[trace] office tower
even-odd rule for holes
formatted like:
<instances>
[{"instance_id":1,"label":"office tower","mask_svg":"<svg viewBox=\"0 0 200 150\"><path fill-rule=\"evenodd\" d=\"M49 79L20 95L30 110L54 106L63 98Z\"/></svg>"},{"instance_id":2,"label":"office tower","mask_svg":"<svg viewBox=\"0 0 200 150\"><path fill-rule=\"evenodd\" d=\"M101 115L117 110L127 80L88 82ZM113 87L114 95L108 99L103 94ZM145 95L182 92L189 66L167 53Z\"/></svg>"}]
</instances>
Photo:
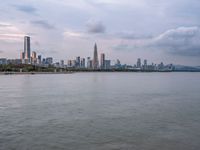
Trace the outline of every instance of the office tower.
<instances>
[{"instance_id":1,"label":"office tower","mask_svg":"<svg viewBox=\"0 0 200 150\"><path fill-rule=\"evenodd\" d=\"M147 66L147 60L145 58L144 62L144 66Z\"/></svg>"},{"instance_id":2,"label":"office tower","mask_svg":"<svg viewBox=\"0 0 200 150\"><path fill-rule=\"evenodd\" d=\"M76 67L76 60L72 60L72 67Z\"/></svg>"},{"instance_id":3,"label":"office tower","mask_svg":"<svg viewBox=\"0 0 200 150\"><path fill-rule=\"evenodd\" d=\"M97 46L95 42L94 51L93 64L93 69L98 69L99 68L98 57Z\"/></svg>"},{"instance_id":4,"label":"office tower","mask_svg":"<svg viewBox=\"0 0 200 150\"><path fill-rule=\"evenodd\" d=\"M31 52L30 47L30 37L29 36L25 36L24 39L24 59L27 59L30 63L30 61L31 55L30 57Z\"/></svg>"},{"instance_id":5,"label":"office tower","mask_svg":"<svg viewBox=\"0 0 200 150\"><path fill-rule=\"evenodd\" d=\"M111 69L111 60L105 60L105 69Z\"/></svg>"},{"instance_id":6,"label":"office tower","mask_svg":"<svg viewBox=\"0 0 200 150\"><path fill-rule=\"evenodd\" d=\"M144 65L143 69L146 70L147 70L147 60L145 59L144 61Z\"/></svg>"},{"instance_id":7,"label":"office tower","mask_svg":"<svg viewBox=\"0 0 200 150\"><path fill-rule=\"evenodd\" d=\"M77 57L76 58L76 65L75 66L79 68L80 66L80 56L79 56Z\"/></svg>"},{"instance_id":8,"label":"office tower","mask_svg":"<svg viewBox=\"0 0 200 150\"><path fill-rule=\"evenodd\" d=\"M61 60L60 62L60 66L63 67L64 67L64 60Z\"/></svg>"},{"instance_id":9,"label":"office tower","mask_svg":"<svg viewBox=\"0 0 200 150\"><path fill-rule=\"evenodd\" d=\"M103 53L101 54L100 63L101 69L105 69L105 54Z\"/></svg>"},{"instance_id":10,"label":"office tower","mask_svg":"<svg viewBox=\"0 0 200 150\"><path fill-rule=\"evenodd\" d=\"M46 60L46 64L50 65L53 64L53 58L51 57L47 57Z\"/></svg>"},{"instance_id":11,"label":"office tower","mask_svg":"<svg viewBox=\"0 0 200 150\"><path fill-rule=\"evenodd\" d=\"M38 55L38 64L41 64L42 60L42 56L40 55Z\"/></svg>"},{"instance_id":12,"label":"office tower","mask_svg":"<svg viewBox=\"0 0 200 150\"><path fill-rule=\"evenodd\" d=\"M34 52L33 50L31 58L31 62L32 64L36 64L37 62L37 58L35 50Z\"/></svg>"},{"instance_id":13,"label":"office tower","mask_svg":"<svg viewBox=\"0 0 200 150\"><path fill-rule=\"evenodd\" d=\"M81 66L80 64L81 68L85 68L85 58L81 58Z\"/></svg>"},{"instance_id":14,"label":"office tower","mask_svg":"<svg viewBox=\"0 0 200 150\"><path fill-rule=\"evenodd\" d=\"M36 52L34 50L32 53L32 58L35 59L36 59Z\"/></svg>"},{"instance_id":15,"label":"office tower","mask_svg":"<svg viewBox=\"0 0 200 150\"><path fill-rule=\"evenodd\" d=\"M72 60L68 60L67 65L67 67L72 67Z\"/></svg>"},{"instance_id":16,"label":"office tower","mask_svg":"<svg viewBox=\"0 0 200 150\"><path fill-rule=\"evenodd\" d=\"M87 68L90 69L92 68L91 58L89 57L87 57Z\"/></svg>"},{"instance_id":17,"label":"office tower","mask_svg":"<svg viewBox=\"0 0 200 150\"><path fill-rule=\"evenodd\" d=\"M139 57L137 60L137 68L141 68L141 59Z\"/></svg>"},{"instance_id":18,"label":"office tower","mask_svg":"<svg viewBox=\"0 0 200 150\"><path fill-rule=\"evenodd\" d=\"M43 65L46 64L46 59L44 58L43 57L42 62Z\"/></svg>"}]
</instances>

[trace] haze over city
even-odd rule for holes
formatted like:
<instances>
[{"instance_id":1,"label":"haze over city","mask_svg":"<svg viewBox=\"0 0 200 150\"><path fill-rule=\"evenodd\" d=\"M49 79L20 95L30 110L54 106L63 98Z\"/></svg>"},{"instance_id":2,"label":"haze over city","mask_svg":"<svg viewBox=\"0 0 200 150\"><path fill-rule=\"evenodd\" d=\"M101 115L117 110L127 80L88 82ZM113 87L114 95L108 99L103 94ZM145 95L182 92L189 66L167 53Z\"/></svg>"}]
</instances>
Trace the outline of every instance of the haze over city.
<instances>
[{"instance_id":1,"label":"haze over city","mask_svg":"<svg viewBox=\"0 0 200 150\"><path fill-rule=\"evenodd\" d=\"M200 65L200 57L200 30L199 26L200 2L197 0L170 0L166 1L148 0L133 1L129 0L118 1L110 0L76 0L78 1L62 0L58 1L54 0L33 0L29 1L21 0L15 1L7 0L1 2L0 8L1 12L0 19L0 56L10 58L19 58L20 51L23 51L23 39L25 35L31 36L32 44L30 49L46 56L51 56L58 60L62 59L65 60L79 56L85 57L92 56L94 43L98 42L98 52L107 54L105 55L112 60L120 59L122 63L134 64L138 58L148 59L156 63L163 61L167 63L190 65Z\"/></svg>"}]
</instances>

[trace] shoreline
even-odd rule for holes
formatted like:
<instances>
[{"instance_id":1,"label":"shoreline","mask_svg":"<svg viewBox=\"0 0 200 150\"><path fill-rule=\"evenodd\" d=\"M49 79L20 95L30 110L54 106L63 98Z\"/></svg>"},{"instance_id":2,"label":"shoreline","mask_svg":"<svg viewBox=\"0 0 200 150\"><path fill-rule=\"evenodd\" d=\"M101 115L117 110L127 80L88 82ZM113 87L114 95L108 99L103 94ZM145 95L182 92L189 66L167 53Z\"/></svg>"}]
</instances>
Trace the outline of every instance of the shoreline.
<instances>
[{"instance_id":1,"label":"shoreline","mask_svg":"<svg viewBox=\"0 0 200 150\"><path fill-rule=\"evenodd\" d=\"M71 74L75 72L0 72L0 75L31 75L44 74Z\"/></svg>"},{"instance_id":2,"label":"shoreline","mask_svg":"<svg viewBox=\"0 0 200 150\"><path fill-rule=\"evenodd\" d=\"M141 71L69 71L65 72L0 72L0 75L38 75L38 74L40 75L45 74L43 75L50 74L65 74L80 73L102 73L100 72L105 73L116 73L120 72L135 73L171 73L176 72L174 73L181 72L200 72L200 71L151 71L147 72Z\"/></svg>"}]
</instances>

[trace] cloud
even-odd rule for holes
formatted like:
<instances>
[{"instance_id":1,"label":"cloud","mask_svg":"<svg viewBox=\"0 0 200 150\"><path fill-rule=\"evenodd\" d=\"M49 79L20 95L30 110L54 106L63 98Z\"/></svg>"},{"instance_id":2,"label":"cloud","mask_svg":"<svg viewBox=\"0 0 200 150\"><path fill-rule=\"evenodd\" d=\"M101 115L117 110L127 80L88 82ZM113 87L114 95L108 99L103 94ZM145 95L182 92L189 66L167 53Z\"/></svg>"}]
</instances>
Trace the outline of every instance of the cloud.
<instances>
[{"instance_id":1,"label":"cloud","mask_svg":"<svg viewBox=\"0 0 200 150\"><path fill-rule=\"evenodd\" d=\"M198 27L180 27L178 28L169 30L161 34L153 39L152 44L153 46L166 50L166 52L173 54L179 55L190 56L200 56L200 41L199 43L200 35L200 28Z\"/></svg>"},{"instance_id":2,"label":"cloud","mask_svg":"<svg viewBox=\"0 0 200 150\"><path fill-rule=\"evenodd\" d=\"M98 33L104 33L106 29L104 25L101 23L103 22L91 20L89 21L88 21L86 25L87 27L87 32L90 33L95 33L93 34Z\"/></svg>"},{"instance_id":3,"label":"cloud","mask_svg":"<svg viewBox=\"0 0 200 150\"><path fill-rule=\"evenodd\" d=\"M31 24L33 24L41 27L47 29L56 29L54 28L56 27L51 24L47 22L49 21L43 20L37 20L35 21L31 21Z\"/></svg>"},{"instance_id":4,"label":"cloud","mask_svg":"<svg viewBox=\"0 0 200 150\"><path fill-rule=\"evenodd\" d=\"M79 32L71 31L67 30L69 31L65 31L64 34L65 37L71 37L80 38L84 36L83 33Z\"/></svg>"},{"instance_id":5,"label":"cloud","mask_svg":"<svg viewBox=\"0 0 200 150\"><path fill-rule=\"evenodd\" d=\"M0 50L0 53L4 53L4 51Z\"/></svg>"},{"instance_id":6,"label":"cloud","mask_svg":"<svg viewBox=\"0 0 200 150\"><path fill-rule=\"evenodd\" d=\"M25 33L20 30L20 29L15 26L8 23L0 23L1 24L0 27L0 41L11 42L22 41L20 40L24 37Z\"/></svg>"},{"instance_id":7,"label":"cloud","mask_svg":"<svg viewBox=\"0 0 200 150\"><path fill-rule=\"evenodd\" d=\"M142 49L151 50L157 50L162 51L169 54L184 56L200 56L200 41L199 43L200 35L200 28L198 27L179 27L179 28L167 30L166 32L160 34L160 35L152 37L150 36L137 38L137 36L127 34L125 34L120 38L124 40L123 43L113 47L114 50L121 51L133 51L137 49L144 50Z\"/></svg>"},{"instance_id":8,"label":"cloud","mask_svg":"<svg viewBox=\"0 0 200 150\"><path fill-rule=\"evenodd\" d=\"M30 14L35 14L37 10L35 7L28 5L13 5L17 10Z\"/></svg>"}]
</instances>

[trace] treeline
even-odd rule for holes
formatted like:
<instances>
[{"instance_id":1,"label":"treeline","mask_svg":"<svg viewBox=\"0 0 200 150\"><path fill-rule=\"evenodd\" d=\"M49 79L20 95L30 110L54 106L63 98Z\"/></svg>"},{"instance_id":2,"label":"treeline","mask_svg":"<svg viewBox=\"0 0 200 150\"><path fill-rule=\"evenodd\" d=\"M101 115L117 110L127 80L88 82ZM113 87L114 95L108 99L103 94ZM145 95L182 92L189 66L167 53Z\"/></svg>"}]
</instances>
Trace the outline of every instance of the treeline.
<instances>
[{"instance_id":1,"label":"treeline","mask_svg":"<svg viewBox=\"0 0 200 150\"><path fill-rule=\"evenodd\" d=\"M55 68L53 66L45 67L38 66L25 64L18 64L20 65L14 64L8 64L6 65L0 65L0 72L54 72L55 70Z\"/></svg>"}]
</instances>

